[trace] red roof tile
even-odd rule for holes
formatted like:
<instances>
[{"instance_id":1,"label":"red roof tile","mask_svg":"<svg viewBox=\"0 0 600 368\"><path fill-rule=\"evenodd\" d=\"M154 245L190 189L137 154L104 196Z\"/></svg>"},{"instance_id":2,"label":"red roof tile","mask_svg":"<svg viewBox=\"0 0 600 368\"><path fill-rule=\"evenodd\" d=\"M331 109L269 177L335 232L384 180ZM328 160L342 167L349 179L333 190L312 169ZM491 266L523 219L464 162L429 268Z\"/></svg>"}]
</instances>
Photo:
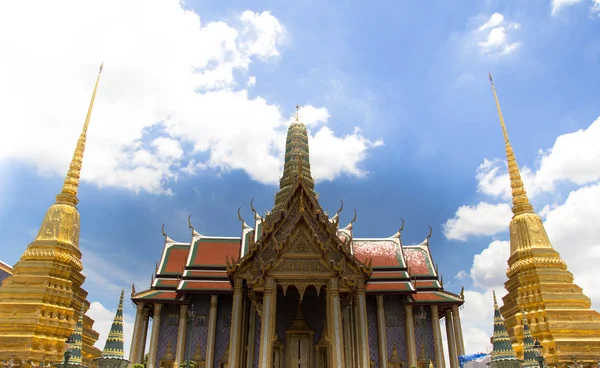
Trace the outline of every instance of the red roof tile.
<instances>
[{"instance_id":1,"label":"red roof tile","mask_svg":"<svg viewBox=\"0 0 600 368\"><path fill-rule=\"evenodd\" d=\"M186 279L188 277L208 277L215 278L217 277L228 278L225 267L224 266L222 270L192 270L186 271L185 275Z\"/></svg>"},{"instance_id":2,"label":"red roof tile","mask_svg":"<svg viewBox=\"0 0 600 368\"><path fill-rule=\"evenodd\" d=\"M368 282L366 290L368 292L381 292L385 291L394 292L398 292L411 291L410 284L407 282Z\"/></svg>"},{"instance_id":3,"label":"red roof tile","mask_svg":"<svg viewBox=\"0 0 600 368\"><path fill-rule=\"evenodd\" d=\"M428 252L421 247L403 247L403 252L407 262L410 275L413 276L435 276L435 272L431 263Z\"/></svg>"},{"instance_id":4,"label":"red roof tile","mask_svg":"<svg viewBox=\"0 0 600 368\"><path fill-rule=\"evenodd\" d=\"M436 291L432 292L419 292L412 295L413 299L418 302L459 302L463 303L461 299L453 296L442 291Z\"/></svg>"},{"instance_id":5,"label":"red roof tile","mask_svg":"<svg viewBox=\"0 0 600 368\"><path fill-rule=\"evenodd\" d=\"M231 284L227 281L184 281L179 290L197 290L228 291L232 291Z\"/></svg>"},{"instance_id":6,"label":"red roof tile","mask_svg":"<svg viewBox=\"0 0 600 368\"><path fill-rule=\"evenodd\" d=\"M168 247L166 251L165 258L162 262L163 262L161 269L159 270L159 274L181 274L189 253L190 245L175 244Z\"/></svg>"},{"instance_id":7,"label":"red roof tile","mask_svg":"<svg viewBox=\"0 0 600 368\"><path fill-rule=\"evenodd\" d=\"M208 238L204 237L196 241L193 248L192 255L189 266L222 266L226 265L226 257L233 257L237 262L240 252L240 238Z\"/></svg>"},{"instance_id":8,"label":"red roof tile","mask_svg":"<svg viewBox=\"0 0 600 368\"><path fill-rule=\"evenodd\" d=\"M404 268L405 266L403 260L399 258L397 252L399 245L398 243L391 239L357 239L352 242L354 256L360 261L364 263L366 262L368 258L372 258L372 267L397 267Z\"/></svg>"}]
</instances>

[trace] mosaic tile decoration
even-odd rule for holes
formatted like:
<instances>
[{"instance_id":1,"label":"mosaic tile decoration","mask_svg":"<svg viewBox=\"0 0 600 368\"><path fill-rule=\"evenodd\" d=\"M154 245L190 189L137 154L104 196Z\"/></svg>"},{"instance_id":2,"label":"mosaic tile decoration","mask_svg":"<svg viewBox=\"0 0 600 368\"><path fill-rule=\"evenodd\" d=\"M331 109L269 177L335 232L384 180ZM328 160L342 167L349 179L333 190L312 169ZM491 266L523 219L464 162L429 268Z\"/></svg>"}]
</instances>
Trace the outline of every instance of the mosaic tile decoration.
<instances>
[{"instance_id":1,"label":"mosaic tile decoration","mask_svg":"<svg viewBox=\"0 0 600 368\"><path fill-rule=\"evenodd\" d=\"M426 318L424 323L420 322L417 317L420 312L420 308L418 307L413 308L413 313L415 325L415 334L417 354L417 358L420 358L422 344L425 343L425 357L427 360L431 359L435 359L435 351L433 333L433 329L431 309L428 307L424 307L426 312Z\"/></svg>"},{"instance_id":2,"label":"mosaic tile decoration","mask_svg":"<svg viewBox=\"0 0 600 368\"><path fill-rule=\"evenodd\" d=\"M204 358L206 358L206 350L208 334L208 324L210 308L210 295L199 295L194 297L192 301L196 318L201 315L205 315L207 319L206 326L199 326L193 325L192 330L191 339L189 347L189 357L193 356L196 350L199 342L201 347Z\"/></svg>"},{"instance_id":3,"label":"mosaic tile decoration","mask_svg":"<svg viewBox=\"0 0 600 368\"><path fill-rule=\"evenodd\" d=\"M406 340L406 318L403 301L402 297L395 295L390 296L384 296L384 309L386 317L386 334L387 352L388 360L391 356L394 343L395 343L399 356L403 361L407 361ZM387 316L396 316L397 323L397 327L387 326Z\"/></svg>"},{"instance_id":4,"label":"mosaic tile decoration","mask_svg":"<svg viewBox=\"0 0 600 368\"><path fill-rule=\"evenodd\" d=\"M227 319L231 320L232 302L232 296L228 295L223 295L219 297L217 312L217 321L215 341L215 351L213 368L218 368L218 362L222 357L227 347L229 342L230 326L224 326Z\"/></svg>"},{"instance_id":5,"label":"mosaic tile decoration","mask_svg":"<svg viewBox=\"0 0 600 368\"><path fill-rule=\"evenodd\" d=\"M375 362L374 368L379 368L379 356L377 322L377 309L376 300L375 296L367 296L366 300L367 312L368 333L369 345L369 350L370 360Z\"/></svg>"},{"instance_id":6,"label":"mosaic tile decoration","mask_svg":"<svg viewBox=\"0 0 600 368\"><path fill-rule=\"evenodd\" d=\"M170 314L175 314L179 316L180 309L178 305L163 305L161 312L160 325L155 366L158 367L161 359L166 352L169 341L171 342L172 351L175 356L176 350L178 329L178 325L168 325L167 321ZM178 323L179 318L177 318Z\"/></svg>"},{"instance_id":7,"label":"mosaic tile decoration","mask_svg":"<svg viewBox=\"0 0 600 368\"><path fill-rule=\"evenodd\" d=\"M261 325L261 319L258 313L256 313L256 318L255 337L254 344L255 342L254 351L254 368L258 368L259 358L260 339Z\"/></svg>"}]
</instances>

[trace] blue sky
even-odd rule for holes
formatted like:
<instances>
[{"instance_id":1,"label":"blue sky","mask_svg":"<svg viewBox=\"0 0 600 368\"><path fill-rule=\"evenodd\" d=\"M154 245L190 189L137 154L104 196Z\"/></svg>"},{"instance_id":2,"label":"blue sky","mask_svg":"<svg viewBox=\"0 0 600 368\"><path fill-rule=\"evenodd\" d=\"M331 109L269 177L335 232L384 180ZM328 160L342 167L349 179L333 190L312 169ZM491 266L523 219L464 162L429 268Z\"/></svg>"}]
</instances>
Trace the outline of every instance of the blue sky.
<instances>
[{"instance_id":1,"label":"blue sky","mask_svg":"<svg viewBox=\"0 0 600 368\"><path fill-rule=\"evenodd\" d=\"M116 307L120 288L147 288L163 246L162 223L171 239L189 241L188 214L197 230L206 235L239 236L238 206L249 220L251 198L260 213L272 208L285 130L297 102L310 131L313 168L322 205L333 214L342 198L346 204L341 223L351 220L351 208L358 209L355 237L386 237L396 233L402 217L405 221L404 244L421 242L433 226L432 250L448 289L457 293L463 284L468 291L466 310L486 313L480 320L465 320L468 350L484 350L492 328L490 290L501 290L507 258L508 197L503 142L487 73L493 74L513 146L537 211L543 211L551 238L596 306L600 294L584 287L597 275L587 260L564 253L574 233L583 250L598 249L596 233L582 232L577 228L600 218L600 211L586 206L598 197L600 151L596 146L600 112L600 19L592 1L502 1L383 2L366 6L358 2L260 1L187 1L182 7L176 2L119 5L112 1L86 6L65 2L53 7L38 2L42 16L30 13L19 3L0 4L0 47L12 51L0 64L0 91L7 129L0 139L0 221L4 237L0 259L13 265L35 236L45 212L59 191L85 115L98 64L106 62L91 123L80 191L81 243L90 301L98 302L97 316Z\"/></svg>"}]
</instances>

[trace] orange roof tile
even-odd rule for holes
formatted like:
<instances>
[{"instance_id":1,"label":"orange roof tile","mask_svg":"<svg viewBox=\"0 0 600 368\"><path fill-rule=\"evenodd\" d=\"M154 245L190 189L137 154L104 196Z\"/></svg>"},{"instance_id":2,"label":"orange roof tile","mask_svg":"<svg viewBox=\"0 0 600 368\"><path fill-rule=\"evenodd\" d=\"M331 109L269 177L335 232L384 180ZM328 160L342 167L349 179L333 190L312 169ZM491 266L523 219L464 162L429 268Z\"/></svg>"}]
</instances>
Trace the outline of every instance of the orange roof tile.
<instances>
[{"instance_id":1,"label":"orange roof tile","mask_svg":"<svg viewBox=\"0 0 600 368\"><path fill-rule=\"evenodd\" d=\"M398 257L397 251L400 245L392 239L357 239L352 242L353 251L356 258L360 261L365 263L369 257L372 259L372 267L392 267L403 268L405 267L404 262L401 257Z\"/></svg>"},{"instance_id":2,"label":"orange roof tile","mask_svg":"<svg viewBox=\"0 0 600 368\"><path fill-rule=\"evenodd\" d=\"M226 265L226 257L233 257L235 261L239 258L241 238L211 238L203 237L194 243L194 244L189 266L195 267L200 266L222 266Z\"/></svg>"}]
</instances>

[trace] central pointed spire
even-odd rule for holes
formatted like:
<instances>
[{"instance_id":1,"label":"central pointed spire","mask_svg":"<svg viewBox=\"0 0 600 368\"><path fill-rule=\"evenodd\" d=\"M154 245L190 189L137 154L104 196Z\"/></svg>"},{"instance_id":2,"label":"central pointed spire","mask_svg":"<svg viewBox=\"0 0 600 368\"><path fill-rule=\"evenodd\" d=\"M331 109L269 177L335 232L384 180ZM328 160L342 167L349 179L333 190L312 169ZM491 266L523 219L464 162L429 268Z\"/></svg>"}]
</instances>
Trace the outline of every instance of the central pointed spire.
<instances>
[{"instance_id":1,"label":"central pointed spire","mask_svg":"<svg viewBox=\"0 0 600 368\"><path fill-rule=\"evenodd\" d=\"M493 92L500 122L503 133L508 164L508 168L511 185L513 206L512 211L514 215L526 213L533 213L533 207L530 203L523 185L520 173L512 147L510 143L496 91L493 81L491 73L489 73L489 77Z\"/></svg>"},{"instance_id":2,"label":"central pointed spire","mask_svg":"<svg viewBox=\"0 0 600 368\"><path fill-rule=\"evenodd\" d=\"M82 162L85 149L87 131L89 124L100 78L103 66L103 64L101 64L93 91L92 96L84 124L84 126L77 143L75 151L61 192L56 198L58 202L65 202L74 205L78 203L77 195L78 191L80 175L82 166Z\"/></svg>"},{"instance_id":3,"label":"central pointed spire","mask_svg":"<svg viewBox=\"0 0 600 368\"><path fill-rule=\"evenodd\" d=\"M285 152L285 158L283 175L280 181L280 190L276 195L275 207L280 206L286 199L293 185L300 179L312 192L314 189L314 181L311 174L308 136L306 126L300 121L299 110L299 105L296 105L295 119L289 127L287 133Z\"/></svg>"}]
</instances>

